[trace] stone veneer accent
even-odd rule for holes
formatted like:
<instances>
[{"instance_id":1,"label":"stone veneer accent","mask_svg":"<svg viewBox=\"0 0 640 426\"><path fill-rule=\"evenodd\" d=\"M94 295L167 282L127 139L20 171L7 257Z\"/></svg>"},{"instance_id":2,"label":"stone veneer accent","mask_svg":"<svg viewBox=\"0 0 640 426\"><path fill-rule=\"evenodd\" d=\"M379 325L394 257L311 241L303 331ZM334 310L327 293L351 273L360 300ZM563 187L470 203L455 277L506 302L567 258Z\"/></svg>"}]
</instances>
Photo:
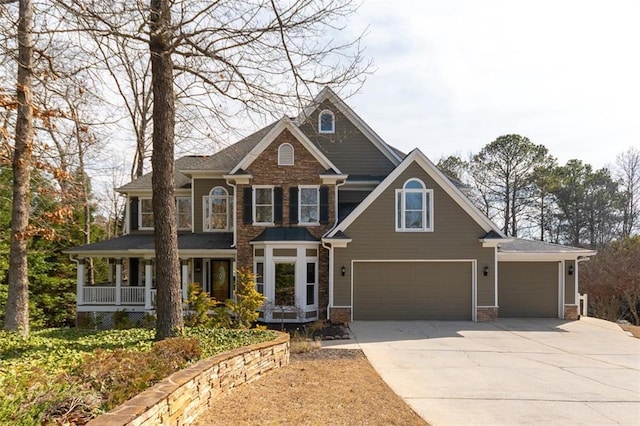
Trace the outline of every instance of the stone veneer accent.
<instances>
[{"instance_id":1,"label":"stone veneer accent","mask_svg":"<svg viewBox=\"0 0 640 426\"><path fill-rule=\"evenodd\" d=\"M478 306L476 314L478 322L488 322L497 320L498 316L498 307L494 306Z\"/></svg>"},{"instance_id":2,"label":"stone veneer accent","mask_svg":"<svg viewBox=\"0 0 640 426\"><path fill-rule=\"evenodd\" d=\"M118 407L88 423L92 426L108 426L125 425L138 426L191 424L199 415L215 406L216 397L232 388L255 380L273 369L288 365L289 361L289 334L278 332L278 337L274 340L236 349L201 361L166 378Z\"/></svg>"},{"instance_id":3,"label":"stone veneer accent","mask_svg":"<svg viewBox=\"0 0 640 426\"><path fill-rule=\"evenodd\" d=\"M236 217L237 231L237 267L246 267L253 270L253 247L250 242L264 231L266 227L243 223L244 187L258 185L271 185L283 187L283 217L282 223L273 226L298 226L290 223L289 212L289 187L301 185L323 185L319 174L323 174L327 171L288 130L284 130L252 163L246 170L252 177L248 185L242 184L237 185ZM318 299L319 319L326 318L326 307L328 303L328 283L329 267L328 250L319 245L318 262ZM306 227L311 234L320 239L324 233L335 224L335 185L327 185L329 189L328 194L329 207L328 224ZM285 142L291 144L294 148L294 166L278 166L278 147Z\"/></svg>"},{"instance_id":4,"label":"stone veneer accent","mask_svg":"<svg viewBox=\"0 0 640 426\"><path fill-rule=\"evenodd\" d=\"M564 307L564 319L567 320L577 320L580 318L579 311L579 305L573 304L565 304Z\"/></svg>"},{"instance_id":5,"label":"stone veneer accent","mask_svg":"<svg viewBox=\"0 0 640 426\"><path fill-rule=\"evenodd\" d=\"M332 307L330 310L330 320L334 323L347 323L351 321L351 308L336 308Z\"/></svg>"}]
</instances>

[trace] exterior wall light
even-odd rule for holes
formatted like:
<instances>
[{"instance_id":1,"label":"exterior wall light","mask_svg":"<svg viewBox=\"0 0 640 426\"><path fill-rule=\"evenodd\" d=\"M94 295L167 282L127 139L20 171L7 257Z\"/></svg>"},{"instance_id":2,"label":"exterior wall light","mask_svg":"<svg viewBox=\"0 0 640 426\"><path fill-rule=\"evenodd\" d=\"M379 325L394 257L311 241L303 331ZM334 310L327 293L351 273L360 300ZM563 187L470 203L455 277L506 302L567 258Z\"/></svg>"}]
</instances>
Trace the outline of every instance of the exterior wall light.
<instances>
[{"instance_id":1,"label":"exterior wall light","mask_svg":"<svg viewBox=\"0 0 640 426\"><path fill-rule=\"evenodd\" d=\"M484 276L488 276L489 271L489 267L487 266L486 265L483 269L483 274Z\"/></svg>"},{"instance_id":2,"label":"exterior wall light","mask_svg":"<svg viewBox=\"0 0 640 426\"><path fill-rule=\"evenodd\" d=\"M568 268L568 275L570 275L570 276L574 274L574 266L572 265L571 264Z\"/></svg>"},{"instance_id":3,"label":"exterior wall light","mask_svg":"<svg viewBox=\"0 0 640 426\"><path fill-rule=\"evenodd\" d=\"M346 270L345 266L342 266L341 271L342 276L345 276L346 274Z\"/></svg>"}]
</instances>

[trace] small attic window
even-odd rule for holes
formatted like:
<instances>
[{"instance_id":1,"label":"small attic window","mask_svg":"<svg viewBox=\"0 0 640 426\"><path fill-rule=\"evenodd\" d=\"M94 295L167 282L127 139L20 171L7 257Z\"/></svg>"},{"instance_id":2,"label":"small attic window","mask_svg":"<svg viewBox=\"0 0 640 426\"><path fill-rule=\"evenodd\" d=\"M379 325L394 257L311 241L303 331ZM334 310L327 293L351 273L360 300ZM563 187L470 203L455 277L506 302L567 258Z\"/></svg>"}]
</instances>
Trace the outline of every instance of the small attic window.
<instances>
[{"instance_id":1,"label":"small attic window","mask_svg":"<svg viewBox=\"0 0 640 426\"><path fill-rule=\"evenodd\" d=\"M284 143L279 146L278 151L278 165L283 166L294 166L294 150L293 146L288 143Z\"/></svg>"},{"instance_id":2,"label":"small attic window","mask_svg":"<svg viewBox=\"0 0 640 426\"><path fill-rule=\"evenodd\" d=\"M318 125L319 133L335 133L335 119L334 115L331 111L327 110L323 110L319 115L319 121Z\"/></svg>"}]
</instances>

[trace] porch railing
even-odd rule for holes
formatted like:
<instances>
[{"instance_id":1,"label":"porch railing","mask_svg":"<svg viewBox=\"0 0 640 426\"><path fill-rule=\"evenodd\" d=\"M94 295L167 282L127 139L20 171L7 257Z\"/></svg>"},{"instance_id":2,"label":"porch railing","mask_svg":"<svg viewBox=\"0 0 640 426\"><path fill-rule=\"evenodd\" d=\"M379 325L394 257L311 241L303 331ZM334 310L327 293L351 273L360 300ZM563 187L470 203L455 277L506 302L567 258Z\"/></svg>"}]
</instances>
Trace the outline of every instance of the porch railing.
<instances>
[{"instance_id":1,"label":"porch railing","mask_svg":"<svg viewBox=\"0 0 640 426\"><path fill-rule=\"evenodd\" d=\"M111 305L116 303L116 287L112 286L88 286L83 288L83 304L102 304ZM145 305L145 287L130 287L124 286L120 288L120 303L123 305ZM152 301L155 295L155 290L152 290Z\"/></svg>"}]
</instances>

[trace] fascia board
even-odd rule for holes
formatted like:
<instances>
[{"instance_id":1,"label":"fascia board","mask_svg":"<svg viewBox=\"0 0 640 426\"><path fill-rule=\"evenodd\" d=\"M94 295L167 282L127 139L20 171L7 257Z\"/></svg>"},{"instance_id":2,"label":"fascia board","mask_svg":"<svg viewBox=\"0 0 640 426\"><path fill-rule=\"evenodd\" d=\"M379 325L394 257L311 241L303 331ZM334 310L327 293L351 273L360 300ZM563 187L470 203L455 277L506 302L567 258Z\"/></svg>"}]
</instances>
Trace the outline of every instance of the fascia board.
<instances>
[{"instance_id":1,"label":"fascia board","mask_svg":"<svg viewBox=\"0 0 640 426\"><path fill-rule=\"evenodd\" d=\"M449 195L487 232L493 230L502 236L504 236L501 231L472 204L470 200L459 191L435 166L419 149L414 149L404 160L401 164L397 167L358 205L328 236L330 237L334 235L339 231L345 231L373 202L407 169L409 165L415 162L422 167L429 176Z\"/></svg>"}]
</instances>

